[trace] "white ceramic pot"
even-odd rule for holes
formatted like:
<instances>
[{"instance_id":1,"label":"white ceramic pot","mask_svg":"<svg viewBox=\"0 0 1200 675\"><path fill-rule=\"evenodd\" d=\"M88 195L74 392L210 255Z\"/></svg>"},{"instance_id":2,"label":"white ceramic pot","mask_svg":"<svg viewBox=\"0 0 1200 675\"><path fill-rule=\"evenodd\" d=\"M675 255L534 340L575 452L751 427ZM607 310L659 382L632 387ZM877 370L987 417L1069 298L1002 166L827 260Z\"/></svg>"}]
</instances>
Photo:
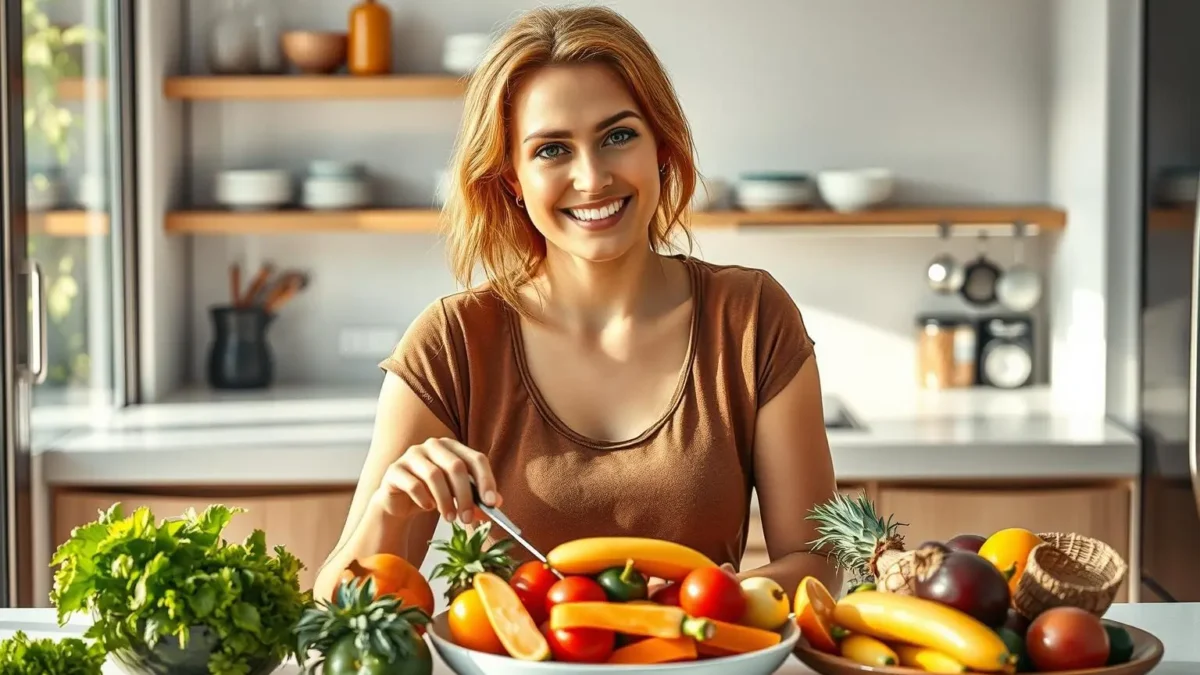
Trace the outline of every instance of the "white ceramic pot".
<instances>
[{"instance_id":1,"label":"white ceramic pot","mask_svg":"<svg viewBox=\"0 0 1200 675\"><path fill-rule=\"evenodd\" d=\"M474 71L485 55L492 41L491 35L484 33L462 33L448 36L445 41L443 50L442 61L443 68L450 73L466 75Z\"/></svg>"},{"instance_id":2,"label":"white ceramic pot","mask_svg":"<svg viewBox=\"0 0 1200 675\"><path fill-rule=\"evenodd\" d=\"M320 210L335 210L361 208L370 202L369 188L365 180L352 178L311 176L305 180L302 189L302 205L306 208Z\"/></svg>"}]
</instances>

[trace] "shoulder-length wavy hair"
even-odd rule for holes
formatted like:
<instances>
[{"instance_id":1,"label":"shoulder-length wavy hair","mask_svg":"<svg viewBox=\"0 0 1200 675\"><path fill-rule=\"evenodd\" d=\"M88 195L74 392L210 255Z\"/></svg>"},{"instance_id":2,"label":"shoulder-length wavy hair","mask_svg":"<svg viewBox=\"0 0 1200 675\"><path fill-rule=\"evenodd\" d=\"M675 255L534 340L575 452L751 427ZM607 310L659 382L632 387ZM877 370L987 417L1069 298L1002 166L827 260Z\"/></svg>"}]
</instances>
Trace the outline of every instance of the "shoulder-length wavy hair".
<instances>
[{"instance_id":1,"label":"shoulder-length wavy hair","mask_svg":"<svg viewBox=\"0 0 1200 675\"><path fill-rule=\"evenodd\" d=\"M666 70L640 32L621 15L605 7L541 8L525 13L496 40L470 78L465 95L463 116L450 167L442 216L446 232L451 268L460 285L470 286L477 268L481 268L494 292L520 312L517 289L532 278L546 254L546 243L503 179L510 166L510 100L524 77L539 67L567 64L604 63L623 79L652 129L666 165L659 204L650 225L650 243L655 251L672 250L672 238L680 229L690 244L694 242L685 218L697 181L692 134Z\"/></svg>"}]
</instances>

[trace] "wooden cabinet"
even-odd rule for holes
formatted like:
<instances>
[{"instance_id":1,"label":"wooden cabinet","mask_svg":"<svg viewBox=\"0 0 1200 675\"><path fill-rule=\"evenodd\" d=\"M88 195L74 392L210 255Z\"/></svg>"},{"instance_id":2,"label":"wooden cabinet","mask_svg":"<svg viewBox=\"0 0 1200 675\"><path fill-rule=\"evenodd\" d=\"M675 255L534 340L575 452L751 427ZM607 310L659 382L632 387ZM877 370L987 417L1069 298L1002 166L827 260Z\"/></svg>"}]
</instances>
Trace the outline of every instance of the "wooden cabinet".
<instances>
[{"instance_id":1,"label":"wooden cabinet","mask_svg":"<svg viewBox=\"0 0 1200 675\"><path fill-rule=\"evenodd\" d=\"M181 516L189 507L200 511L214 502L244 508L245 512L234 516L223 534L228 541L241 541L255 529L263 529L269 549L281 544L307 567L300 572L301 589L308 589L314 584L317 569L339 540L355 488L351 487L297 492L207 492L201 489L189 490L185 488L145 492L60 490L53 497L52 533L55 548L69 538L72 528L96 520L99 511L106 510L115 502L122 502L124 512L128 515L141 506L149 507L158 523L164 518Z\"/></svg>"},{"instance_id":2,"label":"wooden cabinet","mask_svg":"<svg viewBox=\"0 0 1200 675\"><path fill-rule=\"evenodd\" d=\"M1117 549L1136 574L1131 553L1131 486L1124 483L1013 487L998 485L930 485L870 484L866 486L840 486L839 491L851 493L866 490L873 500L881 517L894 516L896 522L905 524L899 529L910 549L928 540L944 540L963 533L988 534L1007 527L1022 527L1038 532L1075 532L1100 539ZM752 513L741 569L752 569L769 562L760 519ZM1130 595L1127 582L1119 592L1118 601L1126 601Z\"/></svg>"}]
</instances>

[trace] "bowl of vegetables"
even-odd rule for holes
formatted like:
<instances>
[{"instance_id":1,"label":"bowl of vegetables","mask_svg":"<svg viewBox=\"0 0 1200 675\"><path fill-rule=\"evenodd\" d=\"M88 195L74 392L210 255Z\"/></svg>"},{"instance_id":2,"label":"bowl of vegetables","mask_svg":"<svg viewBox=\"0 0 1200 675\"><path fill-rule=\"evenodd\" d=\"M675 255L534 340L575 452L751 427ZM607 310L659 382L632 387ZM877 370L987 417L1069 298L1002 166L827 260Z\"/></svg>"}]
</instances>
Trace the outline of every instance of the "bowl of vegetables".
<instances>
[{"instance_id":1,"label":"bowl of vegetables","mask_svg":"<svg viewBox=\"0 0 1200 675\"><path fill-rule=\"evenodd\" d=\"M311 594L299 589L300 561L281 546L268 553L264 531L255 529L243 542L229 542L221 536L229 523L242 509L213 504L200 513L190 509L181 516L158 521L144 505L126 517L118 502L92 522L76 528L55 552L50 564L58 567L51 596L61 626L73 613L89 616L93 622L84 635L132 675L207 675L212 672L236 672L252 675L271 673L295 651L294 627L304 610L311 605Z\"/></svg>"},{"instance_id":2,"label":"bowl of vegetables","mask_svg":"<svg viewBox=\"0 0 1200 675\"><path fill-rule=\"evenodd\" d=\"M767 675L776 671L792 652L799 637L788 594L768 577L740 580L695 550L670 541L625 537L593 537L566 542L547 553L548 564L533 561L512 569L506 565L506 541L487 549L461 536L459 541L440 546L449 560L434 573L449 582L450 607L432 618L427 634L438 655L457 675L518 675L555 674L597 675L612 672L634 675L650 673Z\"/></svg>"}]
</instances>

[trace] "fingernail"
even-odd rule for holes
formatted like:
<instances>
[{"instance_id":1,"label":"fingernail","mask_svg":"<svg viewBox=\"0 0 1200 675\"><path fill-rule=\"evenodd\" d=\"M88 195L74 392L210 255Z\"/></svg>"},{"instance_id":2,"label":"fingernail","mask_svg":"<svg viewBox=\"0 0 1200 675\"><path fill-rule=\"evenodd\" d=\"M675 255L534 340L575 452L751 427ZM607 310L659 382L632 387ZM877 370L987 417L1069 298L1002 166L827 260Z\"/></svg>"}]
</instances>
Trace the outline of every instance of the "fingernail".
<instances>
[{"instance_id":1,"label":"fingernail","mask_svg":"<svg viewBox=\"0 0 1200 675\"><path fill-rule=\"evenodd\" d=\"M473 513L469 510L465 510L460 513L459 517L462 524L466 525L471 523L473 517Z\"/></svg>"},{"instance_id":2,"label":"fingernail","mask_svg":"<svg viewBox=\"0 0 1200 675\"><path fill-rule=\"evenodd\" d=\"M490 506L494 506L497 498L496 492L489 490L483 496L483 500Z\"/></svg>"}]
</instances>

